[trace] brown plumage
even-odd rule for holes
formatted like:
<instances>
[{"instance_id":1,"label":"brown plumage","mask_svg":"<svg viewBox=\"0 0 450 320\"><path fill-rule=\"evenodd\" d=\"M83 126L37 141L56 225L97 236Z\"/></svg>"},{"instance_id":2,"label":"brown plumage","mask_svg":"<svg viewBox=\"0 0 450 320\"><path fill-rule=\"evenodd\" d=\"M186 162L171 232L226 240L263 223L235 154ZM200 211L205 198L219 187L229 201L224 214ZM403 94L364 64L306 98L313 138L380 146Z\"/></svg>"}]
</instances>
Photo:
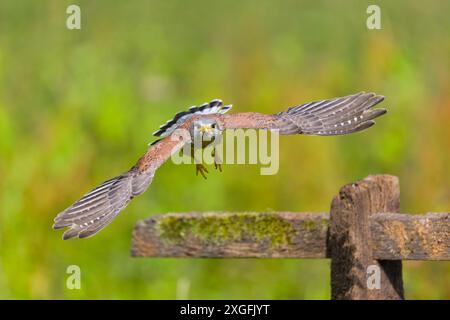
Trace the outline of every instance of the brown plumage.
<instances>
[{"instance_id":1,"label":"brown plumage","mask_svg":"<svg viewBox=\"0 0 450 320\"><path fill-rule=\"evenodd\" d=\"M186 143L191 144L197 133L193 124L201 123L214 129L214 134L218 134L227 129L250 128L257 129L278 130L282 134L329 135L342 135L360 131L366 129L374 124L373 119L386 113L386 109L371 109L385 98L373 93L362 93L331 99L312 102L292 107L286 111L271 115L250 112L246 113L225 114L232 106L223 106L221 101L217 99L198 107L191 107L189 111L178 113L174 119L170 120L158 130L155 134L164 138L153 143L144 156L127 172L103 183L55 217L54 229L69 228L63 235L63 239L68 239L76 237L83 238L91 236L95 234L106 226L126 207L130 200L144 192L150 184L156 171L174 152L178 152ZM183 129L188 133L182 140L177 129Z\"/></svg>"},{"instance_id":2,"label":"brown plumage","mask_svg":"<svg viewBox=\"0 0 450 320\"><path fill-rule=\"evenodd\" d=\"M311 102L290 108L286 111L271 115L266 115L258 113L241 113L219 116L219 121L225 129L238 128L247 128L279 130L281 134L331 135L340 135L360 131L374 125L373 119L385 113L386 109L370 109L375 105L383 101L384 97L373 93L366 93L362 92L353 95L325 100Z\"/></svg>"}]
</instances>

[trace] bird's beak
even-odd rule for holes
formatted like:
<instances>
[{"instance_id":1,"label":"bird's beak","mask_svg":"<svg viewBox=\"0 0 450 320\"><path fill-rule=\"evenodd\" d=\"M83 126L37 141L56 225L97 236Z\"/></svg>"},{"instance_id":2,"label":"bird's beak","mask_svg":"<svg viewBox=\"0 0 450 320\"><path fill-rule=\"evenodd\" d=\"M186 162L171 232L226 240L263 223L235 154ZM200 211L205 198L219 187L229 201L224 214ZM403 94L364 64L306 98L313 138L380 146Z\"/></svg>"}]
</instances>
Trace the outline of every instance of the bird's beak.
<instances>
[{"instance_id":1,"label":"bird's beak","mask_svg":"<svg viewBox=\"0 0 450 320\"><path fill-rule=\"evenodd\" d=\"M202 125L204 126L201 126L199 130L201 134L202 132L202 134L205 133L212 133L212 129L211 126L207 125Z\"/></svg>"}]
</instances>

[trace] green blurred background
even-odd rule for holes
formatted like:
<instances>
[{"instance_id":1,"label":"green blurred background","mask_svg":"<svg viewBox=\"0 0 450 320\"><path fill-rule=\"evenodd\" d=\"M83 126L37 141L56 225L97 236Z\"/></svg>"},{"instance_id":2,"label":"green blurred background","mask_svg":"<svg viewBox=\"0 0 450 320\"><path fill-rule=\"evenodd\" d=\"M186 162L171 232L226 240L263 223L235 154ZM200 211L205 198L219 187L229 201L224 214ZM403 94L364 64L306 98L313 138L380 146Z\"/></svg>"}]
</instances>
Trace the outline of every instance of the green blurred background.
<instances>
[{"instance_id":1,"label":"green blurred background","mask_svg":"<svg viewBox=\"0 0 450 320\"><path fill-rule=\"evenodd\" d=\"M159 213L215 210L240 211L327 211L332 198L342 185L373 173L389 173L400 177L402 192L402 212L448 211L450 207L450 36L450 1L258 1L24 1L2 0L0 4L0 299L100 298L172 299L179 298L326 299L330 297L328 260L261 260L135 259L130 257L131 232L136 221ZM216 97L234 105L234 110L274 113L299 103L362 91L374 91L385 96L388 115L380 119L375 127L362 133L343 137L282 137L279 174L272 176L261 176L257 165L227 165L221 175L213 169L207 181L195 176L193 166L168 163L159 170L148 192L135 201L106 229L91 239L61 241L62 232L51 230L54 216L97 184L128 169L145 150L153 131L175 113ZM410 299L450 299L450 266L448 262L404 262L405 296ZM367 30L366 25L368 4L378 4L382 11L382 30ZM81 6L82 30L67 30L66 9L70 3ZM66 290L66 267L72 264L81 266L81 290Z\"/></svg>"}]
</instances>

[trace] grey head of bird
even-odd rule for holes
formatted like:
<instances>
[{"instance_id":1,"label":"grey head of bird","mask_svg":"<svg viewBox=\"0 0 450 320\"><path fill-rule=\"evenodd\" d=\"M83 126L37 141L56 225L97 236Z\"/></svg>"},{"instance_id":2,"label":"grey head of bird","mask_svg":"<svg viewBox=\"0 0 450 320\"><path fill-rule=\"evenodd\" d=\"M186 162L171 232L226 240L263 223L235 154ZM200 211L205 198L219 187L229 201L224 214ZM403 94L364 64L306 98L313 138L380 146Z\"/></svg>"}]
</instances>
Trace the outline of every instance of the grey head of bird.
<instances>
[{"instance_id":1,"label":"grey head of bird","mask_svg":"<svg viewBox=\"0 0 450 320\"><path fill-rule=\"evenodd\" d=\"M190 129L190 133L193 143L200 143L200 144L214 141L220 137L222 133L222 131L219 125L215 119L209 118L201 118L192 122Z\"/></svg>"}]
</instances>

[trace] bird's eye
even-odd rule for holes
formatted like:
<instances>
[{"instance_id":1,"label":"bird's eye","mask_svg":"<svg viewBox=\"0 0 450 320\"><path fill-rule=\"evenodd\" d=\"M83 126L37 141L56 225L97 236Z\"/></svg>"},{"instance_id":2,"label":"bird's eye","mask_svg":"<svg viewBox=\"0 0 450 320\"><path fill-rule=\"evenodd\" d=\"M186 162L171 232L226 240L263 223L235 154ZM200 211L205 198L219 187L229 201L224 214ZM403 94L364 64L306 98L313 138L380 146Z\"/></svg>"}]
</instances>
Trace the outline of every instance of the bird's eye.
<instances>
[{"instance_id":1,"label":"bird's eye","mask_svg":"<svg viewBox=\"0 0 450 320\"><path fill-rule=\"evenodd\" d=\"M216 124L214 122L211 126L211 128L215 129L216 128Z\"/></svg>"}]
</instances>

